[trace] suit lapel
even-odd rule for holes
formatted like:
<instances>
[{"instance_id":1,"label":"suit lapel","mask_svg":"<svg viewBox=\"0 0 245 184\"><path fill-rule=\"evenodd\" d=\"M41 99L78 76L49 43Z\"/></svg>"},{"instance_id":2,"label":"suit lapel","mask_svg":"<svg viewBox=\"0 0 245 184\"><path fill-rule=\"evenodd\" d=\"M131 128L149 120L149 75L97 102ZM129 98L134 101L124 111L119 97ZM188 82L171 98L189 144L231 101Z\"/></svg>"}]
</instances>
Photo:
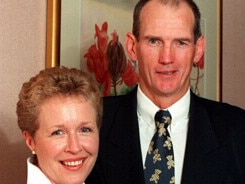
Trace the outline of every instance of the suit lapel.
<instances>
[{"instance_id":1,"label":"suit lapel","mask_svg":"<svg viewBox=\"0 0 245 184\"><path fill-rule=\"evenodd\" d=\"M114 116L113 122L117 122L118 123L113 123L107 137L108 137L108 141L115 145L116 146L120 149L123 150L128 148L129 144L128 140L134 144L138 142L139 138L138 124L137 113L137 107L136 96L136 91L132 92L126 96L125 95L125 99L120 101L121 103L119 108ZM136 138L137 139L132 139L132 138Z\"/></svg>"},{"instance_id":2,"label":"suit lapel","mask_svg":"<svg viewBox=\"0 0 245 184\"><path fill-rule=\"evenodd\" d=\"M120 106L114 117L114 122L118 122L113 124L108 134L107 139L114 147L114 154L118 154L115 156L123 160L113 160L114 164L121 167L119 172L123 172L125 177L121 179L122 183L135 183L139 184L144 183L144 179L142 162L140 142L139 135L138 121L137 114L137 97L136 99L137 92L137 88L129 94L123 97L125 97L121 102ZM115 162L120 162L120 164L115 164Z\"/></svg>"},{"instance_id":3,"label":"suit lapel","mask_svg":"<svg viewBox=\"0 0 245 184\"><path fill-rule=\"evenodd\" d=\"M201 104L198 100L200 100L192 94L191 99L191 103L189 117L190 117L188 131L187 142L183 170L182 179L182 183L211 183L217 183L214 181L218 181L222 172L222 166L225 167L224 161L225 157L223 158L221 157L225 156L225 150L227 149L224 145L220 145L215 135L209 115L207 111Z\"/></svg>"}]
</instances>

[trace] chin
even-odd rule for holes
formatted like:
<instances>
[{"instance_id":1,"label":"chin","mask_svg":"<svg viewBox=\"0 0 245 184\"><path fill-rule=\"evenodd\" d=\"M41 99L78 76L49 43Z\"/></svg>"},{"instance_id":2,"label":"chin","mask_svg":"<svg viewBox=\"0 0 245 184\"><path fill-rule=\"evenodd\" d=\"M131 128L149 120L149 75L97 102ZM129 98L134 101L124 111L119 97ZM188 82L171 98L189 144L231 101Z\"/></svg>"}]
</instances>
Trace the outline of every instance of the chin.
<instances>
[{"instance_id":1,"label":"chin","mask_svg":"<svg viewBox=\"0 0 245 184\"><path fill-rule=\"evenodd\" d=\"M72 184L83 184L86 178L87 177L82 176L81 172L79 176L68 176L68 178L66 178L66 182L63 183L65 184L69 184L67 183Z\"/></svg>"}]
</instances>

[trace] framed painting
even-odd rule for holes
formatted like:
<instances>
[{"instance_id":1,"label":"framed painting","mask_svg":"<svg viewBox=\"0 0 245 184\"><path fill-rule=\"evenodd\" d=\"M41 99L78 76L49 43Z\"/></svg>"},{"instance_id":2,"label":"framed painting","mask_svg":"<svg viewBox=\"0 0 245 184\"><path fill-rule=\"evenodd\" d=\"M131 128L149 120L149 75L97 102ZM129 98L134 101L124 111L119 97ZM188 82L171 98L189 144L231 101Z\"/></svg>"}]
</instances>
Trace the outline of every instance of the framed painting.
<instances>
[{"instance_id":1,"label":"framed painting","mask_svg":"<svg viewBox=\"0 0 245 184\"><path fill-rule=\"evenodd\" d=\"M200 9L201 14L202 18L201 23L202 32L206 39L206 47L204 56L203 61L203 66L198 67L194 67L191 78L191 86L194 92L201 96L211 99L219 101L223 100L222 99L222 77L221 79L222 73L222 15L222 0L209 0L205 1L201 0L195 0Z\"/></svg>"},{"instance_id":2,"label":"framed painting","mask_svg":"<svg viewBox=\"0 0 245 184\"><path fill-rule=\"evenodd\" d=\"M90 72L87 65L88 57L86 57L90 48L94 45L98 47L100 44L104 44L100 41L102 35L106 33L108 42L113 40L116 34L119 41L124 48L124 45L126 33L131 31L132 27L132 21L133 9L138 0L68 0L63 0L61 6L60 39L60 65L71 67L75 67L89 72L93 75L96 73ZM221 76L222 54L221 46L222 42L221 28L222 12L222 0L210 0L206 1L200 0L195 0L199 7L202 15L201 25L202 31L206 38L206 47L205 54L203 58L203 65L197 67L193 67L193 72L191 76L191 86L193 91L199 95L214 100L221 100L221 87L222 83ZM137 64L131 63L135 68L137 71ZM103 28L107 32L103 32ZM127 53L125 58L128 58Z\"/></svg>"}]
</instances>

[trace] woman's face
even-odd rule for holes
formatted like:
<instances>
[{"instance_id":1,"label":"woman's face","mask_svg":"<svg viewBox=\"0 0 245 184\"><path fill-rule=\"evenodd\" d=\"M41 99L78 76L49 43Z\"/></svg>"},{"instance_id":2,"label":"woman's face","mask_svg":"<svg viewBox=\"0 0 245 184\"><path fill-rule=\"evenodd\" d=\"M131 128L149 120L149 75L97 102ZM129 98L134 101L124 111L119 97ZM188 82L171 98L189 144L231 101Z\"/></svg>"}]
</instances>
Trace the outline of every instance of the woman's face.
<instances>
[{"instance_id":1,"label":"woman's face","mask_svg":"<svg viewBox=\"0 0 245 184\"><path fill-rule=\"evenodd\" d=\"M26 142L30 149L35 151L39 162L39 167L46 176L50 179L52 183L59 184L82 184L94 166L98 154L99 138L99 131L96 122L96 114L95 110L90 103L82 98L74 97L55 97L45 101L40 107L38 120L40 125L33 139L28 133L25 132Z\"/></svg>"}]
</instances>

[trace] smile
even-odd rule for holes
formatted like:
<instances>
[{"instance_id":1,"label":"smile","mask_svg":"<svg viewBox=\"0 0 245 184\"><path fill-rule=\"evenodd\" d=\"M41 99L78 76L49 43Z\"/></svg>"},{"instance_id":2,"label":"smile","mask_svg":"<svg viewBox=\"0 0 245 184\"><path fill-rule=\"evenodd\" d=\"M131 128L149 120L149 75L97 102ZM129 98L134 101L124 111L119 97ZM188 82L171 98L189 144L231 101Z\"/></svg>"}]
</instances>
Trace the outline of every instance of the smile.
<instances>
[{"instance_id":1,"label":"smile","mask_svg":"<svg viewBox=\"0 0 245 184\"><path fill-rule=\"evenodd\" d=\"M164 72L157 72L158 74L171 75L175 73L175 71L168 71Z\"/></svg>"},{"instance_id":2,"label":"smile","mask_svg":"<svg viewBox=\"0 0 245 184\"><path fill-rule=\"evenodd\" d=\"M173 72L162 72L162 74L166 74L169 75L175 73Z\"/></svg>"},{"instance_id":3,"label":"smile","mask_svg":"<svg viewBox=\"0 0 245 184\"><path fill-rule=\"evenodd\" d=\"M79 160L75 161L62 161L62 164L68 166L72 167L76 167L82 164L84 160Z\"/></svg>"}]
</instances>

